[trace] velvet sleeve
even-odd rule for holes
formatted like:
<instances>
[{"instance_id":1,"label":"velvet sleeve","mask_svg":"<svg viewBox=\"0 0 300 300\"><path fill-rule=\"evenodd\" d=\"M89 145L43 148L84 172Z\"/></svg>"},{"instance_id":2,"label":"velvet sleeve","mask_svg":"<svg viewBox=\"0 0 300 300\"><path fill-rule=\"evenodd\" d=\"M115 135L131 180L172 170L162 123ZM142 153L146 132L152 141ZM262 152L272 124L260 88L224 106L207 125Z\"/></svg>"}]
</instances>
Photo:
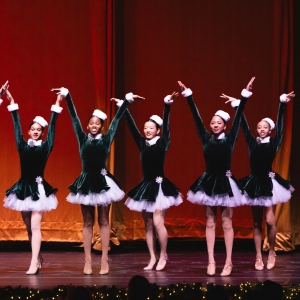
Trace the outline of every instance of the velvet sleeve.
<instances>
[{"instance_id":1,"label":"velvet sleeve","mask_svg":"<svg viewBox=\"0 0 300 300\"><path fill-rule=\"evenodd\" d=\"M192 96L189 96L186 98L189 106L192 113L193 117L196 127L198 134L201 140L202 144L204 144L207 137L207 136L211 136L210 135L205 128L203 121L196 106Z\"/></svg>"},{"instance_id":2,"label":"velvet sleeve","mask_svg":"<svg viewBox=\"0 0 300 300\"><path fill-rule=\"evenodd\" d=\"M77 139L79 143L82 138L85 138L85 134L86 135L82 128L82 126L78 116L73 102L70 93L68 93L68 95L66 97L66 101L69 112L72 120L73 126L76 136Z\"/></svg>"},{"instance_id":3,"label":"velvet sleeve","mask_svg":"<svg viewBox=\"0 0 300 300\"><path fill-rule=\"evenodd\" d=\"M15 110L11 112L13 120L14 125L14 129L15 137L16 141L17 149L20 149L21 144L24 140L22 133L22 131L20 123L20 119L19 114L17 110Z\"/></svg>"},{"instance_id":4,"label":"velvet sleeve","mask_svg":"<svg viewBox=\"0 0 300 300\"><path fill-rule=\"evenodd\" d=\"M241 125L246 141L249 147L253 142L256 142L256 140L254 136L252 135L248 124L244 113L242 113L241 120Z\"/></svg>"},{"instance_id":5,"label":"velvet sleeve","mask_svg":"<svg viewBox=\"0 0 300 300\"><path fill-rule=\"evenodd\" d=\"M45 143L48 149L48 157L51 152L53 147L54 141L55 131L55 127L58 115L58 113L54 112L52 112L52 113L49 124L47 136L45 142Z\"/></svg>"},{"instance_id":6,"label":"velvet sleeve","mask_svg":"<svg viewBox=\"0 0 300 300\"><path fill-rule=\"evenodd\" d=\"M274 137L274 141L276 149L276 153L278 151L281 145L282 141L282 135L284 119L284 114L286 106L286 103L280 102L278 112L276 126L276 132Z\"/></svg>"},{"instance_id":7,"label":"velvet sleeve","mask_svg":"<svg viewBox=\"0 0 300 300\"><path fill-rule=\"evenodd\" d=\"M170 116L170 105L166 104L164 105L163 118L162 136L162 137L165 142L165 150L166 152L168 148L170 143L170 128L169 124Z\"/></svg>"}]
</instances>

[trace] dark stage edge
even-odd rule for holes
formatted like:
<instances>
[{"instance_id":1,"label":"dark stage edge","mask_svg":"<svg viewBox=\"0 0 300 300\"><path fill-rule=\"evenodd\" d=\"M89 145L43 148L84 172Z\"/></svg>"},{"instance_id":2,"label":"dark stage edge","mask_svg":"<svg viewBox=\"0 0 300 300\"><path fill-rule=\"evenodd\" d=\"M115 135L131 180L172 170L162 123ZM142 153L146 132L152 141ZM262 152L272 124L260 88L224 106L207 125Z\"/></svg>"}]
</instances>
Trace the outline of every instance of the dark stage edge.
<instances>
[{"instance_id":1,"label":"dark stage edge","mask_svg":"<svg viewBox=\"0 0 300 300\"><path fill-rule=\"evenodd\" d=\"M244 282L262 282L266 280L275 281L286 287L291 284L300 284L300 250L286 253L278 253L275 268L271 270L256 271L254 268L255 254L253 250L249 251L249 247L253 249L252 242L243 241L235 247L233 255L233 269L231 277L220 277L225 260L225 250L217 242L215 257L217 265L217 273L215 277L206 276L207 258L204 242L195 241L191 242L180 241L168 243L173 247L169 251L169 259L164 271L144 271L143 269L147 264L149 257L145 247L145 242L138 241L125 244L120 247L113 247L109 254L110 262L110 271L108 275L99 275L101 254L100 252L93 251L92 257L93 261L93 275L83 275L84 258L83 249L78 247L71 247L66 244L43 244L43 253L44 263L38 275L26 275L25 273L29 266L31 254L25 243L19 243L17 249L14 243L2 243L0 255L0 287L9 286L15 287L20 286L38 289L48 289L62 285L109 286L114 285L121 288L126 287L131 277L138 274L146 277L150 282L163 286L176 283L189 283L200 282L205 285L208 283L237 285ZM263 259L266 266L267 254L264 254Z\"/></svg>"}]
</instances>

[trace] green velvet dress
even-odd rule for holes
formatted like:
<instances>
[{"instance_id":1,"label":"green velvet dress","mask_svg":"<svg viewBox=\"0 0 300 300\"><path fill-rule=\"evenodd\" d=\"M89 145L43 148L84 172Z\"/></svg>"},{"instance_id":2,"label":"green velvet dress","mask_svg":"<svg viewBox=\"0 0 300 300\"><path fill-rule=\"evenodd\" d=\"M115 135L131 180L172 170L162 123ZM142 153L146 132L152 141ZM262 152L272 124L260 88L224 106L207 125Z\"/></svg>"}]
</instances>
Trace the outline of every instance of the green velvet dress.
<instances>
[{"instance_id":1,"label":"green velvet dress","mask_svg":"<svg viewBox=\"0 0 300 300\"><path fill-rule=\"evenodd\" d=\"M130 210L154 212L156 210L164 210L174 205L178 205L183 202L178 188L165 176L164 169L164 162L166 153L170 144L169 116L170 112L170 105L165 104L163 115L162 138L155 137L150 144L146 139L139 131L133 119L128 110L127 109L124 115L132 135L140 151L140 156L142 167L142 171L143 177L141 182L126 194L129 196L125 203Z\"/></svg>"},{"instance_id":2,"label":"green velvet dress","mask_svg":"<svg viewBox=\"0 0 300 300\"><path fill-rule=\"evenodd\" d=\"M270 138L268 142L260 142L260 139L253 136L250 131L245 115L243 113L241 125L247 142L249 153L249 158L251 171L250 175L240 180L240 183L243 191L245 191L247 201L249 205L264 206L271 206L279 203L288 201L291 197L291 192L293 189L288 181L283 178L272 170L272 163L282 143L282 134L284 115L286 104L281 102L279 106L276 125L276 132L274 138Z\"/></svg>"},{"instance_id":3,"label":"green velvet dress","mask_svg":"<svg viewBox=\"0 0 300 300\"><path fill-rule=\"evenodd\" d=\"M19 211L49 211L57 207L57 200L54 194L57 192L57 189L52 187L44 178L44 172L48 158L52 150L54 141L55 129L55 124L57 119L58 113L52 112L47 135L45 142L42 142L40 146L30 146L23 136L22 133L18 111L15 110L11 112L14 124L15 137L20 159L21 173L21 177L18 182L14 184L11 188L6 191L6 197L4 200L4 206Z\"/></svg>"},{"instance_id":4,"label":"green velvet dress","mask_svg":"<svg viewBox=\"0 0 300 300\"><path fill-rule=\"evenodd\" d=\"M109 127L108 131L104 134L98 136L98 138L93 139L90 134L85 133L77 114L70 93L66 97L67 106L72 119L74 129L79 146L80 155L82 164L82 172L69 187L70 193L67 198L68 202L86 205L108 205L113 201L118 201L124 198L125 193L121 190L119 185L113 175L107 170L106 163L110 150L111 143L112 143L120 120L128 104L126 99L121 107L117 112Z\"/></svg>"},{"instance_id":5,"label":"green velvet dress","mask_svg":"<svg viewBox=\"0 0 300 300\"><path fill-rule=\"evenodd\" d=\"M246 204L245 197L241 194L239 185L237 180L233 175L231 171L231 161L234 148L240 125L241 116L245 106L247 98L243 97L234 117L230 131L224 135L224 137L219 139L217 138L206 130L204 124L192 97L190 94L187 98L188 104L192 113L201 142L202 142L206 168L205 172L193 183L189 190L187 199L193 203L210 206L217 206L234 207Z\"/></svg>"}]
</instances>

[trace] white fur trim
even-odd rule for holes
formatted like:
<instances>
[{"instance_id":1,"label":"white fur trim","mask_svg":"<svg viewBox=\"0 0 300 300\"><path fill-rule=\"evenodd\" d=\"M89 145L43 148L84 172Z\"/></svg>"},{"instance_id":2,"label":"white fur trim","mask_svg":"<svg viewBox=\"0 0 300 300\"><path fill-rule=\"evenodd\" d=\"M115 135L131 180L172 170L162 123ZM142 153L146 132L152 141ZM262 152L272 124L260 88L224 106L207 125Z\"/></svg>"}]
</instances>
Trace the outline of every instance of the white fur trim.
<instances>
[{"instance_id":1,"label":"white fur trim","mask_svg":"<svg viewBox=\"0 0 300 300\"><path fill-rule=\"evenodd\" d=\"M185 97L191 96L192 94L192 90L189 88L185 89L187 90L182 91L182 95Z\"/></svg>"},{"instance_id":2,"label":"white fur trim","mask_svg":"<svg viewBox=\"0 0 300 300\"><path fill-rule=\"evenodd\" d=\"M0 97L0 106L3 102L3 101Z\"/></svg>"},{"instance_id":3,"label":"white fur trim","mask_svg":"<svg viewBox=\"0 0 300 300\"><path fill-rule=\"evenodd\" d=\"M156 143L160 137L158 136L155 137L149 140L146 140L146 143L147 141L150 146L156 144Z\"/></svg>"},{"instance_id":4,"label":"white fur trim","mask_svg":"<svg viewBox=\"0 0 300 300\"><path fill-rule=\"evenodd\" d=\"M17 103L13 104L7 106L9 112L11 112L19 109L19 107Z\"/></svg>"},{"instance_id":5,"label":"white fur trim","mask_svg":"<svg viewBox=\"0 0 300 300\"><path fill-rule=\"evenodd\" d=\"M167 95L164 99L165 104L168 104L169 105L173 103L175 101L171 99L171 95Z\"/></svg>"},{"instance_id":6,"label":"white fur trim","mask_svg":"<svg viewBox=\"0 0 300 300\"><path fill-rule=\"evenodd\" d=\"M94 111L92 115L95 116L104 121L107 119L107 115L105 113L98 109L94 110Z\"/></svg>"},{"instance_id":7,"label":"white fur trim","mask_svg":"<svg viewBox=\"0 0 300 300\"><path fill-rule=\"evenodd\" d=\"M67 88L63 88L62 86L60 94L62 97L66 97L68 95L69 91Z\"/></svg>"},{"instance_id":8,"label":"white fur trim","mask_svg":"<svg viewBox=\"0 0 300 300\"><path fill-rule=\"evenodd\" d=\"M230 115L226 112L222 110L218 110L215 114L215 115L220 117L227 122L230 120Z\"/></svg>"},{"instance_id":9,"label":"white fur trim","mask_svg":"<svg viewBox=\"0 0 300 300\"><path fill-rule=\"evenodd\" d=\"M267 121L265 122L269 123L270 127L270 130L273 130L275 128L275 124L272 119L268 118L264 118L264 119L261 120L263 121Z\"/></svg>"},{"instance_id":10,"label":"white fur trim","mask_svg":"<svg viewBox=\"0 0 300 300\"><path fill-rule=\"evenodd\" d=\"M121 107L124 101L122 100L121 100L115 104L119 107Z\"/></svg>"},{"instance_id":11,"label":"white fur trim","mask_svg":"<svg viewBox=\"0 0 300 300\"><path fill-rule=\"evenodd\" d=\"M234 107L238 107L240 104L240 100L235 100L231 102L231 106Z\"/></svg>"},{"instance_id":12,"label":"white fur trim","mask_svg":"<svg viewBox=\"0 0 300 300\"><path fill-rule=\"evenodd\" d=\"M42 117L40 116L36 116L33 120L33 122L37 122L39 124L44 128L44 127L48 126L48 124L46 120Z\"/></svg>"},{"instance_id":13,"label":"white fur trim","mask_svg":"<svg viewBox=\"0 0 300 300\"><path fill-rule=\"evenodd\" d=\"M163 122L163 120L157 115L152 115L150 118L150 120L152 120L160 126L162 126Z\"/></svg>"},{"instance_id":14,"label":"white fur trim","mask_svg":"<svg viewBox=\"0 0 300 300\"><path fill-rule=\"evenodd\" d=\"M252 92L248 91L245 89L243 89L241 93L241 95L245 98L249 98L252 94Z\"/></svg>"},{"instance_id":15,"label":"white fur trim","mask_svg":"<svg viewBox=\"0 0 300 300\"><path fill-rule=\"evenodd\" d=\"M51 111L53 111L57 113L61 113L63 109L62 107L56 105L52 105L51 107Z\"/></svg>"},{"instance_id":16,"label":"white fur trim","mask_svg":"<svg viewBox=\"0 0 300 300\"><path fill-rule=\"evenodd\" d=\"M125 95L125 99L130 103L134 101L133 97L133 93L128 93Z\"/></svg>"},{"instance_id":17,"label":"white fur trim","mask_svg":"<svg viewBox=\"0 0 300 300\"><path fill-rule=\"evenodd\" d=\"M282 94L280 97L280 102L285 103L289 102L288 101L288 99L286 97L287 94Z\"/></svg>"}]
</instances>

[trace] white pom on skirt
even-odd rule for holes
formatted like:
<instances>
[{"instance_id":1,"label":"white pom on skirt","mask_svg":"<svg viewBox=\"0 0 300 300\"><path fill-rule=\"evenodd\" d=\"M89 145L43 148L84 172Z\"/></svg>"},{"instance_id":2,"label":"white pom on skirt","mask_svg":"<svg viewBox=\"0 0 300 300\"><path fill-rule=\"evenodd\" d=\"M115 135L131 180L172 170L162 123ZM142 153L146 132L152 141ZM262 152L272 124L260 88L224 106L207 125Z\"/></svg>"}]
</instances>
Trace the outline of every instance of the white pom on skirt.
<instances>
[{"instance_id":1,"label":"white pom on skirt","mask_svg":"<svg viewBox=\"0 0 300 300\"><path fill-rule=\"evenodd\" d=\"M50 211L56 208L58 204L57 197L53 194L52 194L47 197L46 197L44 188L43 184L38 184L39 198L39 199L34 201L31 197L28 197L23 200L18 199L15 193L12 193L4 199L4 206L13 210L22 211Z\"/></svg>"},{"instance_id":2,"label":"white pom on skirt","mask_svg":"<svg viewBox=\"0 0 300 300\"><path fill-rule=\"evenodd\" d=\"M103 191L100 193L93 193L86 195L79 192L77 194L71 193L67 196L67 201L74 204L80 204L94 206L106 206L110 204L111 202L115 202L119 201L123 199L125 195L124 191L120 189L116 183L110 177L106 176L105 177L106 181L108 185L111 188L107 191Z\"/></svg>"},{"instance_id":3,"label":"white pom on skirt","mask_svg":"<svg viewBox=\"0 0 300 300\"><path fill-rule=\"evenodd\" d=\"M245 190L245 193L244 191L247 202L248 205L253 206L260 206L269 207L278 203L284 203L290 200L291 198L291 194L294 190L294 189L290 184L290 189L286 189L281 185L274 179L272 177L273 188L272 192L274 196L263 196L255 198L250 198L246 192Z\"/></svg>"},{"instance_id":4,"label":"white pom on skirt","mask_svg":"<svg viewBox=\"0 0 300 300\"><path fill-rule=\"evenodd\" d=\"M206 194L203 190L199 190L198 192L194 193L190 190L188 192L187 196L187 200L195 204L203 205L208 206L215 206L234 207L241 206L247 204L247 201L245 197L241 192L235 181L233 180L229 177L229 180L233 195L233 197L231 197L227 194L218 194L210 196Z\"/></svg>"},{"instance_id":5,"label":"white pom on skirt","mask_svg":"<svg viewBox=\"0 0 300 300\"><path fill-rule=\"evenodd\" d=\"M165 196L161 188L161 184L159 184L159 190L155 202L148 201L143 199L139 200L135 200L131 198L127 198L125 204L130 210L142 212L143 211L152 212L152 214L156 210L165 210L172 206L176 206L180 205L183 201L180 192L176 198L172 196Z\"/></svg>"}]
</instances>

